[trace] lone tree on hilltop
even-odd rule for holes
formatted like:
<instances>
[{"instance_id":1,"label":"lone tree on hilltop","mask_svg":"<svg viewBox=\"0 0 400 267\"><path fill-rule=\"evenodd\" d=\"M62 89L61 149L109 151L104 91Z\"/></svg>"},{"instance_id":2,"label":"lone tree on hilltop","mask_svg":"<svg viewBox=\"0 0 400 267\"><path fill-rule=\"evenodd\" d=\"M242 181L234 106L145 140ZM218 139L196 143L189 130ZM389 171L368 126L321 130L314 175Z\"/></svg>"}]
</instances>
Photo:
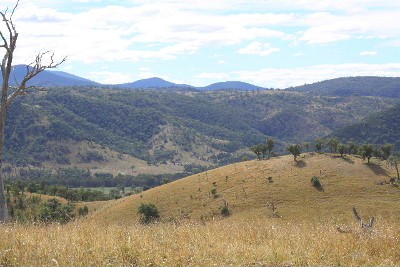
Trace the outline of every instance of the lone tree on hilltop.
<instances>
[{"instance_id":1,"label":"lone tree on hilltop","mask_svg":"<svg viewBox=\"0 0 400 267\"><path fill-rule=\"evenodd\" d=\"M4 54L1 61L1 70L2 78L0 108L0 170L2 166L4 145L5 140L4 136L7 116L7 110L10 106L13 100L18 96L26 94L28 89L40 89L27 85L28 81L44 70L50 68L55 68L66 60L66 57L57 62L54 59L54 54L49 51L38 53L32 63L27 66L24 78L15 85L17 86L10 86L9 82L13 66L12 65L15 50L17 45L18 33L13 20L13 16L19 4L19 0L17 0L15 5L10 13L7 8L5 11L0 11L0 16L3 24L0 28L0 49L3 49ZM0 172L0 222L7 222L9 219L4 189L4 182L2 174ZM44 60L48 63L43 63Z\"/></svg>"},{"instance_id":2,"label":"lone tree on hilltop","mask_svg":"<svg viewBox=\"0 0 400 267\"><path fill-rule=\"evenodd\" d=\"M288 145L287 149L294 157L294 161L297 161L297 157L301 154L301 146L298 144L293 144L289 146Z\"/></svg>"}]
</instances>

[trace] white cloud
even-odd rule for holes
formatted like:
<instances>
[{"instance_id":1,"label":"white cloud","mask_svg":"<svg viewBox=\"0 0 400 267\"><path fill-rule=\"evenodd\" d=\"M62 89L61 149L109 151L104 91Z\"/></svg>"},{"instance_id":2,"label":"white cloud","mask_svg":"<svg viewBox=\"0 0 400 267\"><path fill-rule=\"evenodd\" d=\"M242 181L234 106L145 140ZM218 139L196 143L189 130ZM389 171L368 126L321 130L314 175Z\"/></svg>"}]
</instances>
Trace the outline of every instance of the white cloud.
<instances>
[{"instance_id":1,"label":"white cloud","mask_svg":"<svg viewBox=\"0 0 400 267\"><path fill-rule=\"evenodd\" d=\"M281 50L278 48L272 48L270 44L268 43L253 42L238 51L241 54L250 54L262 56L267 56L275 52L279 52Z\"/></svg>"},{"instance_id":2,"label":"white cloud","mask_svg":"<svg viewBox=\"0 0 400 267\"><path fill-rule=\"evenodd\" d=\"M104 71L93 71L95 72L90 72L89 75L88 79L104 84L113 84L128 83L133 81L132 75L122 73L118 72Z\"/></svg>"},{"instance_id":3,"label":"white cloud","mask_svg":"<svg viewBox=\"0 0 400 267\"><path fill-rule=\"evenodd\" d=\"M196 74L196 78L201 79L213 80L218 81L224 81L229 80L230 76L229 74L225 73L201 73L197 75Z\"/></svg>"},{"instance_id":4,"label":"white cloud","mask_svg":"<svg viewBox=\"0 0 400 267\"><path fill-rule=\"evenodd\" d=\"M377 52L373 51L362 51L364 52L360 52L359 55L362 56L377 56L378 54Z\"/></svg>"},{"instance_id":5,"label":"white cloud","mask_svg":"<svg viewBox=\"0 0 400 267\"><path fill-rule=\"evenodd\" d=\"M400 63L393 63L391 64L357 64L319 65L301 68L269 68L253 71L237 71L232 74L240 80L267 87L282 88L286 88L292 86L296 86L339 77L360 76L379 76L400 77Z\"/></svg>"}]
</instances>

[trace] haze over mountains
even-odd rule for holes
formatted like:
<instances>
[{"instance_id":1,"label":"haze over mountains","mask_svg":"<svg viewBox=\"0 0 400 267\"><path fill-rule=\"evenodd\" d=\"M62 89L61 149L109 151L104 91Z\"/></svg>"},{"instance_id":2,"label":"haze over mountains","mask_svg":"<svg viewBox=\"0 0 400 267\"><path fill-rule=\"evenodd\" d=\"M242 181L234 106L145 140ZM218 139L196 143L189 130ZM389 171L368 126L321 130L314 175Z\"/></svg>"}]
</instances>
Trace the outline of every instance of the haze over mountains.
<instances>
[{"instance_id":1,"label":"haze over mountains","mask_svg":"<svg viewBox=\"0 0 400 267\"><path fill-rule=\"evenodd\" d=\"M103 84L62 71L45 70L31 80L28 84L30 85L48 87L79 86L106 87L111 88L136 89L153 89L162 88L210 91L215 90L241 90L245 91L262 90L268 89L263 87L240 81L229 81L213 83L207 86L198 87L187 84L178 84L156 77L148 78L135 81L130 83L116 84ZM329 96L349 96L354 95L387 97L394 98L400 98L400 78L394 77L362 76L364 77L343 77L294 87L286 88L286 90ZM11 75L10 83L14 85L24 77L27 69L27 65L16 65Z\"/></svg>"}]
</instances>

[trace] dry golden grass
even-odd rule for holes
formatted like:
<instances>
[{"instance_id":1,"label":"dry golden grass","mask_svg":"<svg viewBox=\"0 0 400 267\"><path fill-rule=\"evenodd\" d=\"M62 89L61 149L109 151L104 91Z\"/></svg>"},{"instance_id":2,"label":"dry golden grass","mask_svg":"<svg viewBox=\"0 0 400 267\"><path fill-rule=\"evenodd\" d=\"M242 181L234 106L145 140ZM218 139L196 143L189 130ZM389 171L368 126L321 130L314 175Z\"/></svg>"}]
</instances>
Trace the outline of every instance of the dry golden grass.
<instances>
[{"instance_id":1,"label":"dry golden grass","mask_svg":"<svg viewBox=\"0 0 400 267\"><path fill-rule=\"evenodd\" d=\"M148 191L113 202L108 206L93 214L92 218L97 221L104 221L112 223L132 223L137 222L138 218L137 210L140 203L154 203L158 208L163 221L186 219L193 221L217 219L221 218L220 209L226 200L233 214L228 220L280 217L280 220L291 221L308 221L316 219L329 219L341 222L353 221L352 207L356 207L363 217L378 216L394 219L400 219L400 215L397 211L400 200L399 188L390 184L376 185L382 181L388 181L393 174L384 162L374 159L371 165L367 165L363 160L357 157L349 156L342 158L336 155L322 154L304 154L296 165L291 156L287 156L260 161L256 160L238 163L188 177ZM311 176L318 176L323 184L323 191L319 191L311 185ZM275 215L268 207L269 202L274 202L277 209ZM214 198L210 191L215 187L220 197ZM273 183L268 182L267 177L272 177Z\"/></svg>"},{"instance_id":2,"label":"dry golden grass","mask_svg":"<svg viewBox=\"0 0 400 267\"><path fill-rule=\"evenodd\" d=\"M223 220L203 224L199 223L183 223L179 224L165 223L148 226L138 225L107 225L83 220L64 225L0 225L0 266L396 266L400 265L400 252L398 248L400 235L399 225L379 221L373 232L363 232L355 225L347 225L354 233L342 234L336 230L336 225L328 223L287 223L283 221L271 219L267 220L260 219L255 221L247 220L239 220L235 221Z\"/></svg>"},{"instance_id":3,"label":"dry golden grass","mask_svg":"<svg viewBox=\"0 0 400 267\"><path fill-rule=\"evenodd\" d=\"M93 203L91 216L63 225L12 224L0 226L0 266L243 266L400 266L400 227L398 209L400 198L399 189L389 184L379 185L375 183L391 178L392 173L382 162L375 160L373 165L366 165L361 159L354 157L341 158L330 155L309 155L302 156L298 164L294 164L292 157L288 156L262 161L251 161L239 163L199 174L147 191L142 194L114 201ZM160 210L162 223L146 226L138 224L137 208L140 203L155 203ZM373 215L378 219L372 231L364 231L356 224L351 209L354 205L365 219ZM233 215L223 219L219 210L225 199L228 203ZM323 184L323 192L312 187L310 180L313 175L319 176ZM278 211L274 214L265 204L275 202ZM220 197L214 198L210 192L214 186ZM337 227L350 233L339 233ZM272 177L272 184L267 180Z\"/></svg>"}]
</instances>

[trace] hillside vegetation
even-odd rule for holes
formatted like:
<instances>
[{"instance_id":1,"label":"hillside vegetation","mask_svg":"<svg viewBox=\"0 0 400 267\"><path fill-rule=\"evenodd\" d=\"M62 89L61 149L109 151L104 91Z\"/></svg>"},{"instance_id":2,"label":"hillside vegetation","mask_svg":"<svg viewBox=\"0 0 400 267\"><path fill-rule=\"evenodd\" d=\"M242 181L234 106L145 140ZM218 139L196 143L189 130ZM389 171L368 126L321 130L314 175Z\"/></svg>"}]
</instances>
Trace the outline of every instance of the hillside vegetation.
<instances>
[{"instance_id":1,"label":"hillside vegetation","mask_svg":"<svg viewBox=\"0 0 400 267\"><path fill-rule=\"evenodd\" d=\"M363 77L354 77L338 78L300 86L289 88L287 90L311 93L315 95L336 96L377 96L391 98L400 98L400 78L396 77L361 76Z\"/></svg>"},{"instance_id":2,"label":"hillside vegetation","mask_svg":"<svg viewBox=\"0 0 400 267\"><path fill-rule=\"evenodd\" d=\"M383 219L399 219L399 215L395 211L400 200L399 188L388 183L394 172L387 167L385 162L375 159L370 164L366 164L361 158L353 156L340 157L336 155L324 154L303 154L297 163L293 162L293 157L287 156L260 161L256 160L238 163L191 176L144 192L139 195L135 195L115 201L107 207L93 214L92 219L112 223L135 223L139 220L138 208L141 203L153 203L158 207L162 221L185 219L197 221L205 221L224 218L221 214L221 207L227 205L232 214L228 220L266 218L294 222L319 222L323 220L331 220L338 223L350 222L354 220L351 208L356 207L364 217L374 216ZM311 183L311 179L315 175L322 183L322 188L315 188ZM275 211L270 207L273 203Z\"/></svg>"},{"instance_id":3,"label":"hillside vegetation","mask_svg":"<svg viewBox=\"0 0 400 267\"><path fill-rule=\"evenodd\" d=\"M375 112L384 110L397 104L397 99L374 97L339 97L311 96L304 93L279 91L229 92L174 92L158 90L135 91L82 88L54 88L44 92L33 92L28 96L18 99L10 109L8 126L6 130L6 147L5 160L19 166L31 165L55 168L71 165L91 169L107 166L101 169L119 169L124 173L130 172L130 166L135 165L137 173L174 173L183 172L183 165L190 164L205 166L216 166L238 161L244 156L248 155L248 147L263 142L268 137L272 137L279 141L277 152L282 152L286 142L303 142L327 135L366 117ZM147 165L161 165L154 170L143 168Z\"/></svg>"},{"instance_id":4,"label":"hillside vegetation","mask_svg":"<svg viewBox=\"0 0 400 267\"><path fill-rule=\"evenodd\" d=\"M372 115L367 118L355 123L340 130L334 134L342 140L353 140L359 142L367 142L375 144L379 144L390 143L395 145L398 150L400 147L400 104L381 112Z\"/></svg>"},{"instance_id":5,"label":"hillside vegetation","mask_svg":"<svg viewBox=\"0 0 400 267\"><path fill-rule=\"evenodd\" d=\"M328 154L304 154L296 163L288 156L259 161L255 160L234 164L188 177L147 191L141 194L114 201L92 205L90 216L64 225L18 224L3 225L0 234L0 265L11 266L110 266L210 266L214 265L233 266L398 266L400 262L400 253L397 248L400 235L397 208L400 198L398 187L386 182L392 177L391 172L382 161L374 159L370 165L353 156L340 157ZM160 210L161 222L149 225L140 225L137 210L140 203L154 203ZM356 207L365 222L374 215L376 219L373 229L362 229L352 214L351 207ZM226 202L232 214L226 218L221 215L220 209ZM318 176L323 186L318 189L311 184L311 176ZM275 211L270 208L273 202Z\"/></svg>"}]
</instances>

